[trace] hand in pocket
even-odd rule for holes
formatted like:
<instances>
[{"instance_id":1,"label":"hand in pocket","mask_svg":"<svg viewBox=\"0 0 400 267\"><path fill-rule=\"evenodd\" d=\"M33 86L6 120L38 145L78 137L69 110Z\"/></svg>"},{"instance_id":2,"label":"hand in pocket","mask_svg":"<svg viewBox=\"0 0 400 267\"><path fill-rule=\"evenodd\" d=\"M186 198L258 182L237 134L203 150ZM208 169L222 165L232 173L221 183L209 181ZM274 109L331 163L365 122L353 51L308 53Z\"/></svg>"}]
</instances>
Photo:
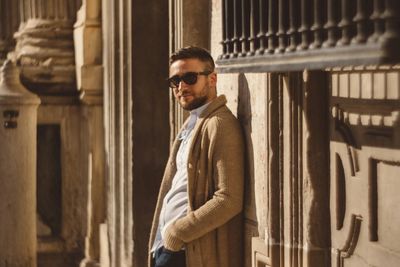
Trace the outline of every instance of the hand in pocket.
<instances>
[{"instance_id":1,"label":"hand in pocket","mask_svg":"<svg viewBox=\"0 0 400 267\"><path fill-rule=\"evenodd\" d=\"M161 267L168 266L168 265L170 262L174 253L173 251L168 250L163 247L161 247L158 252L156 257L155 262L156 263L155 267Z\"/></svg>"}]
</instances>

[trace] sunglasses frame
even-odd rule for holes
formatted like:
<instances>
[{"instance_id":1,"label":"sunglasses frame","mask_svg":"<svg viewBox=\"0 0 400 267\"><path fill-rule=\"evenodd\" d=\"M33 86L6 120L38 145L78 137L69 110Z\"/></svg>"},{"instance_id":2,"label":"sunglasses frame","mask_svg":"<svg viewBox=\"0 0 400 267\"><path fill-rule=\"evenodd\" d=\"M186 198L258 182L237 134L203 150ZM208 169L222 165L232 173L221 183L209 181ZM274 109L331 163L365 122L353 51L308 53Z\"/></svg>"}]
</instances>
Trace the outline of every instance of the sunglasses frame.
<instances>
[{"instance_id":1,"label":"sunglasses frame","mask_svg":"<svg viewBox=\"0 0 400 267\"><path fill-rule=\"evenodd\" d=\"M187 72L180 76L179 75L175 75L167 79L168 82L171 89L175 89L179 87L179 85L182 81L186 83L185 84L189 85L193 85L197 83L198 79L198 76L201 75L207 76L211 74L213 72L211 71L204 71L200 72ZM194 82L185 81L185 75L187 78L187 75L195 75L195 77ZM172 85L174 86L171 86Z\"/></svg>"}]
</instances>

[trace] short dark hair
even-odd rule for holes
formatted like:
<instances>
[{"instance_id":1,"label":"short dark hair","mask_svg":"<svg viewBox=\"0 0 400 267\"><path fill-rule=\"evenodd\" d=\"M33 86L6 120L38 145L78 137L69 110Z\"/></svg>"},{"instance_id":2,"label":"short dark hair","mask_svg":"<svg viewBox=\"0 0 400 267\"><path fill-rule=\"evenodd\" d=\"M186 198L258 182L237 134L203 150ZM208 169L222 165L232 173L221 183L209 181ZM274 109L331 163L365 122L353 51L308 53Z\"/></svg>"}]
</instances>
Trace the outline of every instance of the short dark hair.
<instances>
[{"instance_id":1,"label":"short dark hair","mask_svg":"<svg viewBox=\"0 0 400 267\"><path fill-rule=\"evenodd\" d=\"M215 64L213 59L209 52L205 49L199 47L193 46L188 46L183 48L182 48L177 51L170 56L170 65L176 61L178 60L185 59L197 59L207 64L208 69L206 69L213 72L215 68Z\"/></svg>"}]
</instances>

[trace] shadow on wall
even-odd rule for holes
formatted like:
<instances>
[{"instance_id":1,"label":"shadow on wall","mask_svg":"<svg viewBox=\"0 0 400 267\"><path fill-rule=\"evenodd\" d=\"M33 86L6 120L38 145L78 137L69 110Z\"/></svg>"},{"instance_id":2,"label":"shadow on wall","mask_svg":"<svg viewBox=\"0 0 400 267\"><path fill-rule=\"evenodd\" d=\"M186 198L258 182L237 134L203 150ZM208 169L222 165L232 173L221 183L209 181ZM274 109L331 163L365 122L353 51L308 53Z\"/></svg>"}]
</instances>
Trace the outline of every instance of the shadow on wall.
<instances>
[{"instance_id":1,"label":"shadow on wall","mask_svg":"<svg viewBox=\"0 0 400 267\"><path fill-rule=\"evenodd\" d=\"M245 192L244 209L245 213L246 223L251 222L257 224L256 216L255 201L255 193L254 160L253 142L251 137L252 131L252 114L250 94L249 86L246 78L244 74L239 74L238 81L239 85L238 98L238 106L237 115L241 125L244 134L245 140L246 151L245 162ZM257 229L256 225L253 226Z\"/></svg>"}]
</instances>

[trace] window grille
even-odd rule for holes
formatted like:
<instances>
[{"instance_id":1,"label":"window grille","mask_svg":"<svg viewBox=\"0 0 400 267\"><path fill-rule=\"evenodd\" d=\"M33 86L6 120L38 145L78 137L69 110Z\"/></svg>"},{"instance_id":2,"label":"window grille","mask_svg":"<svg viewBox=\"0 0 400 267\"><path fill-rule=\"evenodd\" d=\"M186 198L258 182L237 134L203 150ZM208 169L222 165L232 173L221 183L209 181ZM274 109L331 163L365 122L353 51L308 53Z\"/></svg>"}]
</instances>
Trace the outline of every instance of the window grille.
<instances>
[{"instance_id":1,"label":"window grille","mask_svg":"<svg viewBox=\"0 0 400 267\"><path fill-rule=\"evenodd\" d=\"M398 63L400 58L400 0L222 0L223 26L223 39L221 43L223 48L223 54L219 56L217 61L219 72L225 72L292 71L306 69L321 69L329 67Z\"/></svg>"}]
</instances>

